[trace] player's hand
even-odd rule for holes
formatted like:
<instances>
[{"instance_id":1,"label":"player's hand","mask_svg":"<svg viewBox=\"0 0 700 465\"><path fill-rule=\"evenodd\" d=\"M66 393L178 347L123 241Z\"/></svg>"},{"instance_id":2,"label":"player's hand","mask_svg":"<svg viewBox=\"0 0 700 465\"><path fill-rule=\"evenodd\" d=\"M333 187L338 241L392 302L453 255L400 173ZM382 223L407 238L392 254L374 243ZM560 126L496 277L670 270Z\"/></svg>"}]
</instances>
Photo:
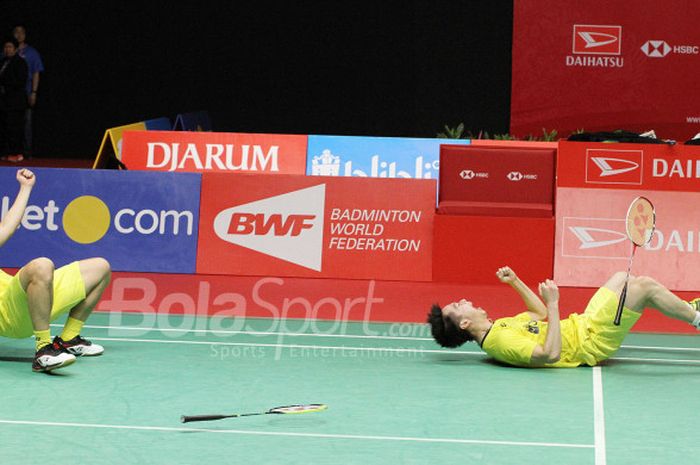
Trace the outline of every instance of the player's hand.
<instances>
[{"instance_id":1,"label":"player's hand","mask_svg":"<svg viewBox=\"0 0 700 465\"><path fill-rule=\"evenodd\" d=\"M543 282L539 284L539 293L543 300L545 304L556 302L558 302L559 298L559 291L557 285L552 279L548 279Z\"/></svg>"},{"instance_id":2,"label":"player's hand","mask_svg":"<svg viewBox=\"0 0 700 465\"><path fill-rule=\"evenodd\" d=\"M496 275L501 282L504 283L510 284L517 280L517 275L510 267L506 266L498 269Z\"/></svg>"},{"instance_id":3,"label":"player's hand","mask_svg":"<svg viewBox=\"0 0 700 465\"><path fill-rule=\"evenodd\" d=\"M31 170L24 168L18 170L16 176L17 180L21 186L33 187L36 181L36 178L34 174Z\"/></svg>"}]
</instances>

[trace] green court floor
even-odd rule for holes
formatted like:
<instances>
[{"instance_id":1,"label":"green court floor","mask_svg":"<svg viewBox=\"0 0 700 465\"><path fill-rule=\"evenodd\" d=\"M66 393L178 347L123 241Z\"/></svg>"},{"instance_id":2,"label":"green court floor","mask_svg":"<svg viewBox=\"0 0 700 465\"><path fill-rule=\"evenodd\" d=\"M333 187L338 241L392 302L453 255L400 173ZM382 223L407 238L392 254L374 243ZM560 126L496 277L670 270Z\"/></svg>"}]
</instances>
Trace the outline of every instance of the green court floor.
<instances>
[{"instance_id":1,"label":"green court floor","mask_svg":"<svg viewBox=\"0 0 700 465\"><path fill-rule=\"evenodd\" d=\"M602 367L569 369L517 369L495 365L472 344L457 350L442 350L431 341L426 325L286 321L259 319L221 320L185 317L102 313L93 315L83 334L106 347L105 356L83 359L53 375L31 373L32 340L0 339L0 459L2 465L44 464L49 460L130 464L430 464L435 463L526 464L697 464L700 451L697 414L700 407L700 337L632 334L615 358ZM269 415L185 424L179 422L181 414L254 412L293 403L327 403L328 411L303 415Z\"/></svg>"}]
</instances>

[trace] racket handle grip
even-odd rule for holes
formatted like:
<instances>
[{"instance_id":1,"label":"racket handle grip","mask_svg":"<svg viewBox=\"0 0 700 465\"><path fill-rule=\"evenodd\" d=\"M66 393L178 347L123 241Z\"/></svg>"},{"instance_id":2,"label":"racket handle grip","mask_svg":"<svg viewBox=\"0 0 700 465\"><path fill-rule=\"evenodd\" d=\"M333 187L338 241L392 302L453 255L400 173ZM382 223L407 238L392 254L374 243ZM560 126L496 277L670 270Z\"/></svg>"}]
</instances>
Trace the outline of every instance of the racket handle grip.
<instances>
[{"instance_id":1,"label":"racket handle grip","mask_svg":"<svg viewBox=\"0 0 700 465\"><path fill-rule=\"evenodd\" d=\"M625 284L620 295L618 306L614 320L614 324L615 326L619 326L621 321L621 317L623 312L624 305L626 297L627 287L627 283L625 283Z\"/></svg>"},{"instance_id":2,"label":"racket handle grip","mask_svg":"<svg viewBox=\"0 0 700 465\"><path fill-rule=\"evenodd\" d=\"M224 419L230 417L226 415L198 415L190 416L182 415L181 418L181 422L183 423L201 421L208 421Z\"/></svg>"}]
</instances>

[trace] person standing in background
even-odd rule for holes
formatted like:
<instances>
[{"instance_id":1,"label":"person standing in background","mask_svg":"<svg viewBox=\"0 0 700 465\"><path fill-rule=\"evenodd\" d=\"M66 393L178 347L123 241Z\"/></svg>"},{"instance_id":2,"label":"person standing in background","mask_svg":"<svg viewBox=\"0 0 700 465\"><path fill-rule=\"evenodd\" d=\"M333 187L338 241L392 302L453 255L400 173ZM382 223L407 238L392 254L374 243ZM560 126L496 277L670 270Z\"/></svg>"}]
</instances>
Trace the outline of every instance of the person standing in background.
<instances>
[{"instance_id":1,"label":"person standing in background","mask_svg":"<svg viewBox=\"0 0 700 465\"><path fill-rule=\"evenodd\" d=\"M13 30L13 35L19 44L18 54L26 61L28 68L28 75L26 87L27 99L27 105L24 116L24 156L31 157L33 150L33 111L36 106L40 80L40 75L44 70L44 66L39 52L33 47L26 42L26 28L22 25L16 25ZM10 161L22 161L20 160L14 160L10 159Z\"/></svg>"},{"instance_id":2,"label":"person standing in background","mask_svg":"<svg viewBox=\"0 0 700 465\"><path fill-rule=\"evenodd\" d=\"M9 37L3 41L3 52L4 56L0 64L0 154L3 160L22 161L24 112L27 105L25 86L28 72L27 63L18 55L18 42L13 37Z\"/></svg>"}]
</instances>

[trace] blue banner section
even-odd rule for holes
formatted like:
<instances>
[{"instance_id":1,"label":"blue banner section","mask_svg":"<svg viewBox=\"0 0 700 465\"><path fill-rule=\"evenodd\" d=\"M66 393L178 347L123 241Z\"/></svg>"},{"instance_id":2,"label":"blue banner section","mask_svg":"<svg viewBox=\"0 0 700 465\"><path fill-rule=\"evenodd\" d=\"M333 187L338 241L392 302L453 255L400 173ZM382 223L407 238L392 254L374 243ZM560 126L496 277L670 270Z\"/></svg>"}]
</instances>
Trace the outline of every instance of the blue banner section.
<instances>
[{"instance_id":1,"label":"blue banner section","mask_svg":"<svg viewBox=\"0 0 700 465\"><path fill-rule=\"evenodd\" d=\"M169 118L165 117L159 117L151 120L147 120L143 122L147 130L169 130L172 128L171 123Z\"/></svg>"},{"instance_id":2,"label":"blue banner section","mask_svg":"<svg viewBox=\"0 0 700 465\"><path fill-rule=\"evenodd\" d=\"M177 115L172 129L178 131L192 131L207 132L212 131L212 128L209 115L207 111L199 111L197 112L183 113Z\"/></svg>"},{"instance_id":3,"label":"blue banner section","mask_svg":"<svg viewBox=\"0 0 700 465\"><path fill-rule=\"evenodd\" d=\"M439 172L439 153L441 144L470 144L469 140L414 138L339 136L308 135L307 175L346 176L437 179Z\"/></svg>"},{"instance_id":4,"label":"blue banner section","mask_svg":"<svg viewBox=\"0 0 700 465\"><path fill-rule=\"evenodd\" d=\"M96 170L32 168L37 180L20 227L5 245L0 248L0 267L14 268L22 266L35 257L46 256L60 266L75 260L98 256L107 258L115 271L146 272L195 273L201 175L196 173L160 173L139 171ZM0 218L4 218L15 199L19 186L16 178L17 168L0 168Z\"/></svg>"}]
</instances>

